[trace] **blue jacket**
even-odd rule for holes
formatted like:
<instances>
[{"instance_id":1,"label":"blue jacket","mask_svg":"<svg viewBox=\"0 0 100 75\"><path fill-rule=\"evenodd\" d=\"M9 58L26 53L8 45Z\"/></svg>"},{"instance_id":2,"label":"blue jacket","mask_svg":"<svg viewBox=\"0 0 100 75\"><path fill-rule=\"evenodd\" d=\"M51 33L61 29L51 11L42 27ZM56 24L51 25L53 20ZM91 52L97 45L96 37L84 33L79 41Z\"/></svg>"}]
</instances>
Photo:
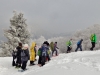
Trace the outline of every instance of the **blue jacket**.
<instances>
[{"instance_id":1,"label":"blue jacket","mask_svg":"<svg viewBox=\"0 0 100 75\"><path fill-rule=\"evenodd\" d=\"M77 43L77 46L81 46L83 40L79 40Z\"/></svg>"}]
</instances>

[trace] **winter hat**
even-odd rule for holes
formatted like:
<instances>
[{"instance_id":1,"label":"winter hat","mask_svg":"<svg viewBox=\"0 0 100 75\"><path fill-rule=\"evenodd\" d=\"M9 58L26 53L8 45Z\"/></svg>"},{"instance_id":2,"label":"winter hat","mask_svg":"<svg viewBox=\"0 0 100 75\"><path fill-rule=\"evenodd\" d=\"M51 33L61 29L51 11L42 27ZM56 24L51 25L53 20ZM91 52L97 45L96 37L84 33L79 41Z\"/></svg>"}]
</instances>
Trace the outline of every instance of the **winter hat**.
<instances>
[{"instance_id":1,"label":"winter hat","mask_svg":"<svg viewBox=\"0 0 100 75\"><path fill-rule=\"evenodd\" d=\"M22 47L22 43L21 42L17 43L20 44L18 45Z\"/></svg>"},{"instance_id":2,"label":"winter hat","mask_svg":"<svg viewBox=\"0 0 100 75\"><path fill-rule=\"evenodd\" d=\"M25 49L29 48L28 44L24 44L23 48Z\"/></svg>"}]
</instances>

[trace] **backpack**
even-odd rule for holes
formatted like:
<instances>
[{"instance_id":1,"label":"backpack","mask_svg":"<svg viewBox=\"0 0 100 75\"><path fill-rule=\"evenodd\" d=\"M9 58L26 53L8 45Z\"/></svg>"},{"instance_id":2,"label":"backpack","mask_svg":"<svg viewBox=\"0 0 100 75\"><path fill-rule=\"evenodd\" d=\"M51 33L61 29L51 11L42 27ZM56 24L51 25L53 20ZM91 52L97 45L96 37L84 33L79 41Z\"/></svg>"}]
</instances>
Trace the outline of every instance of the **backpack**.
<instances>
[{"instance_id":1,"label":"backpack","mask_svg":"<svg viewBox=\"0 0 100 75\"><path fill-rule=\"evenodd\" d=\"M25 57L26 55L23 49L21 52L21 57Z\"/></svg>"},{"instance_id":2,"label":"backpack","mask_svg":"<svg viewBox=\"0 0 100 75\"><path fill-rule=\"evenodd\" d=\"M44 47L43 45L42 50L42 56L46 56L47 52L45 45Z\"/></svg>"},{"instance_id":3,"label":"backpack","mask_svg":"<svg viewBox=\"0 0 100 75\"><path fill-rule=\"evenodd\" d=\"M77 44L78 46L80 43L80 41L78 41Z\"/></svg>"}]
</instances>

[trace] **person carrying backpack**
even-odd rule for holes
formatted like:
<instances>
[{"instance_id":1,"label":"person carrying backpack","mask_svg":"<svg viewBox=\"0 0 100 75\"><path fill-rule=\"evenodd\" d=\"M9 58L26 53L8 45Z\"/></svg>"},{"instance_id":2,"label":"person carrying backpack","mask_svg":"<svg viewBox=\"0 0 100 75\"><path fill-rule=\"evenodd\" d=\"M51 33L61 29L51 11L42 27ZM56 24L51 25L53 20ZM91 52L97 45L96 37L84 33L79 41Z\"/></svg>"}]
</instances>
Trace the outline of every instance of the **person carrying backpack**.
<instances>
[{"instance_id":1,"label":"person carrying backpack","mask_svg":"<svg viewBox=\"0 0 100 75\"><path fill-rule=\"evenodd\" d=\"M37 43L33 42L30 48L30 65L36 65L34 64L36 52L35 51L36 44Z\"/></svg>"},{"instance_id":2,"label":"person carrying backpack","mask_svg":"<svg viewBox=\"0 0 100 75\"><path fill-rule=\"evenodd\" d=\"M29 49L27 48L29 48L28 44L24 44L23 49L21 51L21 61L22 65L21 68L22 70L26 70L27 63L29 59Z\"/></svg>"},{"instance_id":3,"label":"person carrying backpack","mask_svg":"<svg viewBox=\"0 0 100 75\"><path fill-rule=\"evenodd\" d=\"M71 44L72 46L72 41L71 43L72 39L70 39L70 40L66 42L67 48L67 53L70 53L71 49L72 49Z\"/></svg>"},{"instance_id":4,"label":"person carrying backpack","mask_svg":"<svg viewBox=\"0 0 100 75\"><path fill-rule=\"evenodd\" d=\"M76 53L77 51L80 47L80 51L82 51L82 43L83 39L79 40L77 43L77 47L75 51Z\"/></svg>"},{"instance_id":5,"label":"person carrying backpack","mask_svg":"<svg viewBox=\"0 0 100 75\"><path fill-rule=\"evenodd\" d=\"M91 34L90 41L91 39L92 48L91 46L90 50L93 51L93 47L94 48L97 41L97 37L96 34Z\"/></svg>"},{"instance_id":6,"label":"person carrying backpack","mask_svg":"<svg viewBox=\"0 0 100 75\"><path fill-rule=\"evenodd\" d=\"M46 42L45 40L44 45L45 43L47 47L46 50L47 48L46 52L47 56L46 54L46 61L50 61L51 60L50 57L49 53L50 55L50 50L49 49L50 45L47 40Z\"/></svg>"},{"instance_id":7,"label":"person carrying backpack","mask_svg":"<svg viewBox=\"0 0 100 75\"><path fill-rule=\"evenodd\" d=\"M47 44L44 42L41 48L41 58L42 56L41 61L41 66L45 65L46 59L48 55L47 52L49 50Z\"/></svg>"}]
</instances>

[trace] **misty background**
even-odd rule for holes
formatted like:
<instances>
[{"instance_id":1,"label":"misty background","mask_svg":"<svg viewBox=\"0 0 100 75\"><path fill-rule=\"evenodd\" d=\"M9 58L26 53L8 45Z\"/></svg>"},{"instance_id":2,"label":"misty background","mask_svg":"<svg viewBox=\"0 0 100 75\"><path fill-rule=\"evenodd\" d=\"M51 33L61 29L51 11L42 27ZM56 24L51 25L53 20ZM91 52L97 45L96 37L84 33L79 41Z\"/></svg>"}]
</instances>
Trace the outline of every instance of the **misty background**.
<instances>
[{"instance_id":1,"label":"misty background","mask_svg":"<svg viewBox=\"0 0 100 75\"><path fill-rule=\"evenodd\" d=\"M19 13L20 12L24 13L24 18L28 19L26 21L30 31L31 31L33 37L31 38L37 38L41 36L42 35L47 38L55 37L60 36L68 36L74 33L75 31L84 29L95 24L100 24L100 0L0 0L0 40L4 40L6 38L3 35L3 29L8 29L10 25L10 19L13 15L13 11L15 10Z\"/></svg>"}]
</instances>

